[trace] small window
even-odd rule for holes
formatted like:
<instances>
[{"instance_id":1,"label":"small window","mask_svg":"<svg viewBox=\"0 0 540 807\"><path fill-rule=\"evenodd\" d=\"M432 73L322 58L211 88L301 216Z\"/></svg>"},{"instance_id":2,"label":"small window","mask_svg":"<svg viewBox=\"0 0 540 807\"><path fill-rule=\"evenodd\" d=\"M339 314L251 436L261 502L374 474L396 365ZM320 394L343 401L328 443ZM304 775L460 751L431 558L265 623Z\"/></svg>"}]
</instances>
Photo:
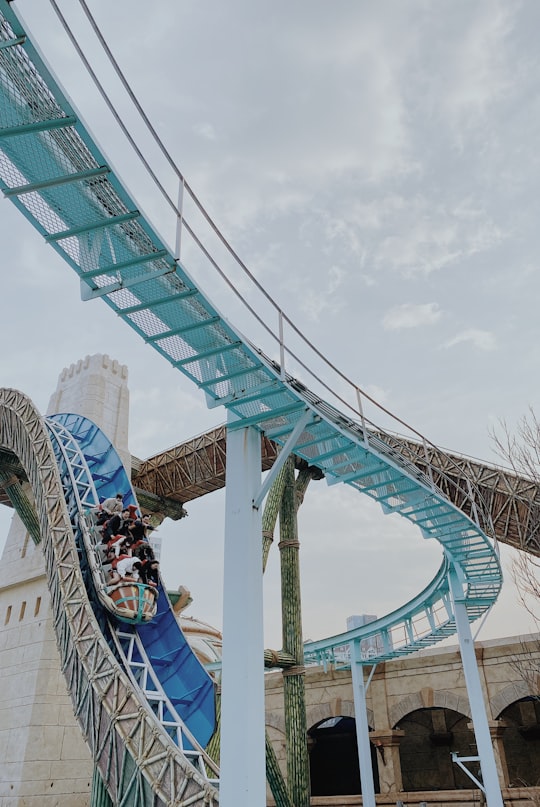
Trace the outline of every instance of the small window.
<instances>
[{"instance_id":1,"label":"small window","mask_svg":"<svg viewBox=\"0 0 540 807\"><path fill-rule=\"evenodd\" d=\"M40 610L41 602L41 598L39 595L36 600L36 603L34 612L34 616L37 616Z\"/></svg>"},{"instance_id":2,"label":"small window","mask_svg":"<svg viewBox=\"0 0 540 807\"><path fill-rule=\"evenodd\" d=\"M9 623L11 617L12 607L13 606L9 605L6 611L6 614L4 623L5 625Z\"/></svg>"},{"instance_id":3,"label":"small window","mask_svg":"<svg viewBox=\"0 0 540 807\"><path fill-rule=\"evenodd\" d=\"M19 617L19 621L21 621L24 617L25 612L26 608L26 601L23 601L21 604L20 612Z\"/></svg>"},{"instance_id":4,"label":"small window","mask_svg":"<svg viewBox=\"0 0 540 807\"><path fill-rule=\"evenodd\" d=\"M25 536L21 553L21 558L25 557L27 552L29 540L30 537L29 532L26 532Z\"/></svg>"}]
</instances>

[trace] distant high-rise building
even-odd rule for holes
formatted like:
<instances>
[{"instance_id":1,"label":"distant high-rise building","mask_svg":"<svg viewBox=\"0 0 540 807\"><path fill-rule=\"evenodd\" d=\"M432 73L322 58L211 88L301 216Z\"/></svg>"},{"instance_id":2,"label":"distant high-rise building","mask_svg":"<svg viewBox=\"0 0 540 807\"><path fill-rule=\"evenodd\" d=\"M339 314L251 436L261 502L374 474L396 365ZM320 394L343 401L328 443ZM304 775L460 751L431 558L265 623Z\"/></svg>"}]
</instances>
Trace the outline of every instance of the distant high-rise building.
<instances>
[{"instance_id":1,"label":"distant high-rise building","mask_svg":"<svg viewBox=\"0 0 540 807\"><path fill-rule=\"evenodd\" d=\"M362 640L360 644L361 654L363 658L368 659L383 652L384 646L381 634L379 633ZM370 614L362 614L360 615L351 615L346 619L347 630L363 627L368 624L377 620L378 616ZM391 645L390 637L389 641Z\"/></svg>"}]
</instances>

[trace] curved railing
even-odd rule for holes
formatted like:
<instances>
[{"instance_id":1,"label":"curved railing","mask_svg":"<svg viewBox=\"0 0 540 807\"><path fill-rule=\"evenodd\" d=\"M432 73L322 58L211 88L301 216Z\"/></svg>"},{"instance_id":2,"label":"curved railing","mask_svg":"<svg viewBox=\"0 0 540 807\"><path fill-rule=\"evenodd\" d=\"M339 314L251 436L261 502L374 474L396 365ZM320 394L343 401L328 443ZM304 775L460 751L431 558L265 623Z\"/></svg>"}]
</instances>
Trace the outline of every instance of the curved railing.
<instances>
[{"instance_id":1,"label":"curved railing","mask_svg":"<svg viewBox=\"0 0 540 807\"><path fill-rule=\"evenodd\" d=\"M131 198L28 37L26 30L6 0L0 0L0 180L5 193L79 276L84 299L101 298L156 351L203 390L210 406L223 406L236 417L230 428L252 426L283 446L294 434L294 453L323 470L330 485L341 481L379 502L385 513L399 513L441 544L446 562L455 568L463 587L463 599L470 621L485 613L497 598L501 585L501 571L496 552L486 534L489 527L472 487L457 491L463 507L457 508L435 483L436 474L426 455L425 472L400 454L366 409L377 404L354 384L349 386L353 401L341 394L348 381L313 345L307 343L316 364L332 371L334 378L324 378L295 350L301 334L251 274L247 273L263 303L258 310L245 295L241 301L262 338L259 349L221 314L161 238ZM440 573L419 597L358 635L381 634L373 658L393 658L440 640L456 628L444 573ZM218 242L217 256L224 248L227 256L223 266L188 220L185 210L175 207L175 214L192 245L183 251L200 278L209 266L231 295L244 285L234 281L234 268L227 262L232 256L240 269L247 271L195 198L195 212ZM277 333L268 327L269 309L277 312ZM296 377L296 368L310 377L310 389ZM227 300L216 283L211 283L216 297ZM392 418L387 409L377 407L384 421Z\"/></svg>"}]
</instances>

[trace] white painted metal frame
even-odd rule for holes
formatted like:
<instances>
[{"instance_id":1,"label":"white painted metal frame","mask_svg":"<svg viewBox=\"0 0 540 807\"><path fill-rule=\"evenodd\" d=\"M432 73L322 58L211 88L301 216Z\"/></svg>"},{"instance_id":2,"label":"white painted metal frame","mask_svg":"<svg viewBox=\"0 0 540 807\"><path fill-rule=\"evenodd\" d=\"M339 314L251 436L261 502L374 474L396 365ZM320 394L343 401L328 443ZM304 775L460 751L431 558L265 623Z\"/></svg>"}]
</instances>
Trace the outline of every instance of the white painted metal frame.
<instances>
[{"instance_id":1,"label":"white painted metal frame","mask_svg":"<svg viewBox=\"0 0 540 807\"><path fill-rule=\"evenodd\" d=\"M225 532L222 682L222 705L220 787L220 807L266 807L263 606L262 515L253 503L260 489L261 469L261 441L259 431L252 427L236 428L234 421L227 433L227 468Z\"/></svg>"},{"instance_id":2,"label":"white painted metal frame","mask_svg":"<svg viewBox=\"0 0 540 807\"><path fill-rule=\"evenodd\" d=\"M181 718L165 693L136 631L130 630L124 626L111 626L111 630L117 649L134 684L138 688L162 726L184 755L199 772L205 778L215 787L219 787L219 768L200 745ZM210 777L209 770L215 775Z\"/></svg>"},{"instance_id":3,"label":"white painted metal frame","mask_svg":"<svg viewBox=\"0 0 540 807\"><path fill-rule=\"evenodd\" d=\"M371 745L369 737L369 728L367 718L366 691L367 688L364 683L364 666L361 654L361 642L358 638L351 644L351 668L355 714L356 732L359 764L362 792L362 807L376 807L374 782L371 755Z\"/></svg>"},{"instance_id":4,"label":"white painted metal frame","mask_svg":"<svg viewBox=\"0 0 540 807\"><path fill-rule=\"evenodd\" d=\"M485 794L488 807L503 807L503 802L489 727L486 707L477 664L473 639L464 601L463 587L456 570L452 565L448 574L458 637L473 726L480 763Z\"/></svg>"}]
</instances>

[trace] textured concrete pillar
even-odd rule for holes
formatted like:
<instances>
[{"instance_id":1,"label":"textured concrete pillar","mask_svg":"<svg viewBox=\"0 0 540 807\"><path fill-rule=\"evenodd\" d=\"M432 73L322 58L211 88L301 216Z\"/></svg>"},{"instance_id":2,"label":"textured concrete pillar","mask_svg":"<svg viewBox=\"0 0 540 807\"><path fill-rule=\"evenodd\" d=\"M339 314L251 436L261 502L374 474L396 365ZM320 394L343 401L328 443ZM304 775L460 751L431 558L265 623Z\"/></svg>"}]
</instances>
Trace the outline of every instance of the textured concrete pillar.
<instances>
[{"instance_id":1,"label":"textured concrete pillar","mask_svg":"<svg viewBox=\"0 0 540 807\"><path fill-rule=\"evenodd\" d=\"M399 752L399 745L402 739L405 735L405 731L388 729L375 731L370 732L370 741L376 746L380 789L381 794L392 792L401 792L403 788L401 766Z\"/></svg>"},{"instance_id":2,"label":"textured concrete pillar","mask_svg":"<svg viewBox=\"0 0 540 807\"><path fill-rule=\"evenodd\" d=\"M88 807L92 787L93 763L73 713L73 708L60 667L41 546L35 544L19 517L14 515L0 563L2 570L0 578L0 804L4 807ZM105 356L92 356L63 371L48 409L50 415L56 411L73 412L86 415L99 425L104 425L110 437L120 440L119 448L127 455L128 412L127 369ZM29 500L34 500L27 485L23 490Z\"/></svg>"},{"instance_id":3,"label":"textured concrete pillar","mask_svg":"<svg viewBox=\"0 0 540 807\"><path fill-rule=\"evenodd\" d=\"M501 720L490 720L488 722L490 735L492 740L496 766L500 784L502 788L509 787L509 779L505 747L504 749L503 736L508 724ZM468 728L472 730L474 729L473 723L468 723Z\"/></svg>"}]
</instances>

